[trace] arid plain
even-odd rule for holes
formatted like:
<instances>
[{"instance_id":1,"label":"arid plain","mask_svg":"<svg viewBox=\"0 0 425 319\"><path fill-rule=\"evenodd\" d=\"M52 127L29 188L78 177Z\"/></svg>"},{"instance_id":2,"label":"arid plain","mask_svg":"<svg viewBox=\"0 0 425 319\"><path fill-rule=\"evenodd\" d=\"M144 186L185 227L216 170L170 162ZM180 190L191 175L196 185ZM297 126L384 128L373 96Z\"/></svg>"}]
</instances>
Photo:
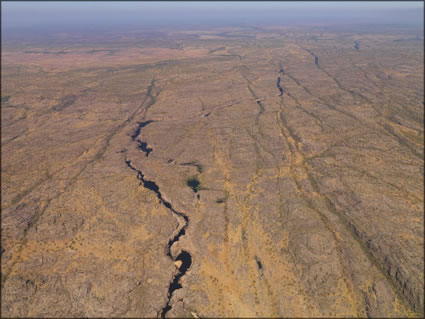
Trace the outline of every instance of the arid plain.
<instances>
[{"instance_id":1,"label":"arid plain","mask_svg":"<svg viewBox=\"0 0 425 319\"><path fill-rule=\"evenodd\" d=\"M420 317L424 316L424 75L423 36L399 30L352 33L342 30L284 27L157 31L78 37L63 34L50 41L9 43L2 51L1 110L2 279L1 310L4 317Z\"/></svg>"}]
</instances>

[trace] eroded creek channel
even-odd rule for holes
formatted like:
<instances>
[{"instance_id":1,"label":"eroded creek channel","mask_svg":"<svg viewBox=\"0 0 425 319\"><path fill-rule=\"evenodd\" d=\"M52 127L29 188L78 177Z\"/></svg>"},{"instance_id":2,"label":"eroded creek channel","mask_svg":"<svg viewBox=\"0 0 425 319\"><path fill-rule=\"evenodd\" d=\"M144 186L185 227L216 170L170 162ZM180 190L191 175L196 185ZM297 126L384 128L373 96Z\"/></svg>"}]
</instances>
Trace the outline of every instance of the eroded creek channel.
<instances>
[{"instance_id":1,"label":"eroded creek channel","mask_svg":"<svg viewBox=\"0 0 425 319\"><path fill-rule=\"evenodd\" d=\"M281 74L284 74L284 70L282 66L280 66L279 74L277 78L277 88L278 88L280 92L279 96L282 96L284 92L282 87L280 85L281 78L280 77Z\"/></svg>"},{"instance_id":2,"label":"eroded creek channel","mask_svg":"<svg viewBox=\"0 0 425 319\"><path fill-rule=\"evenodd\" d=\"M131 135L132 140L138 143L139 145L139 149L144 152L146 157L150 155L149 154L153 149L149 147L147 143L142 141L139 139L136 138L140 135L140 133L141 129L154 121L150 120L149 121L139 122L139 126L138 127L133 135Z\"/></svg>"},{"instance_id":3,"label":"eroded creek channel","mask_svg":"<svg viewBox=\"0 0 425 319\"><path fill-rule=\"evenodd\" d=\"M173 293L178 289L182 288L180 280L186 273L192 264L192 257L190 253L184 250L183 250L174 257L171 251L172 246L179 240L181 236L185 235L185 231L189 223L189 217L185 214L174 209L174 208L170 202L164 199L159 187L154 181L147 180L142 172L131 164L131 161L125 158L125 162L128 167L137 173L137 178L140 182L140 185L154 192L159 200L160 204L164 205L168 209L176 216L179 221L179 227L176 235L169 239L167 244L166 251L167 256L174 262L180 261L181 264L169 285L166 305L161 310L160 317L164 319L166 314L172 307L170 304ZM143 122L139 122L139 126L131 137L133 141L137 142L140 146L138 148L148 156L152 149L153 148L147 148L147 143L143 142L138 138L143 127L153 122L154 121L147 121Z\"/></svg>"},{"instance_id":4,"label":"eroded creek channel","mask_svg":"<svg viewBox=\"0 0 425 319\"><path fill-rule=\"evenodd\" d=\"M282 96L283 92L283 90L280 85L280 80L281 80L280 76L278 76L277 81L277 86L280 92L279 96Z\"/></svg>"}]
</instances>

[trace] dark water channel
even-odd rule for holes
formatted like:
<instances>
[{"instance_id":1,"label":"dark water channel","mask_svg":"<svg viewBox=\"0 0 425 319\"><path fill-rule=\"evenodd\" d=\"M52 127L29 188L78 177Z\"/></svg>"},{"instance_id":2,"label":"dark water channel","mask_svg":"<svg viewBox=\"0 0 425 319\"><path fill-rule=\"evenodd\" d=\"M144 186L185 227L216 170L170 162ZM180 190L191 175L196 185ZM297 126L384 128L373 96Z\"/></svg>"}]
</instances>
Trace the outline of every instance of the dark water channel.
<instances>
[{"instance_id":1,"label":"dark water channel","mask_svg":"<svg viewBox=\"0 0 425 319\"><path fill-rule=\"evenodd\" d=\"M278 76L277 81L277 86L280 92L279 96L282 96L283 94L283 90L280 85L280 76Z\"/></svg>"},{"instance_id":2,"label":"dark water channel","mask_svg":"<svg viewBox=\"0 0 425 319\"><path fill-rule=\"evenodd\" d=\"M143 142L139 140L137 141L139 145L139 149L145 153L147 158L149 154L153 149L149 147L148 147L147 143Z\"/></svg>"},{"instance_id":3,"label":"dark water channel","mask_svg":"<svg viewBox=\"0 0 425 319\"><path fill-rule=\"evenodd\" d=\"M168 301L166 305L162 310L161 315L162 318L165 318L165 314L170 310L171 310L171 307L169 303L171 299L173 292L178 289L182 288L181 284L179 282L181 278L187 271L190 267L192 263L192 259L191 255L187 252L183 251L176 257L175 261L181 261L182 263L177 274L174 278L172 282L170 284L168 291Z\"/></svg>"},{"instance_id":4,"label":"dark water channel","mask_svg":"<svg viewBox=\"0 0 425 319\"><path fill-rule=\"evenodd\" d=\"M175 290L182 288L181 284L179 282L181 278L186 274L192 263L192 256L188 252L183 250L174 258L171 252L171 247L185 234L185 230L189 224L189 217L185 214L174 209L171 203L164 199L159 187L154 181L147 180L142 172L133 166L130 160L125 159L125 162L128 167L137 173L137 178L142 186L154 192L160 203L170 210L177 216L183 218L184 223L176 235L167 242L166 252L168 257L175 262L180 260L182 263L169 286L167 303L161 311L161 317L164 318L166 314L171 308L170 301ZM138 143L140 149L146 153L147 157L152 150L152 148L148 148L146 143L137 138L140 134L141 129L154 121L146 121L144 122L140 122L138 127L133 135L131 136L132 140Z\"/></svg>"},{"instance_id":5,"label":"dark water channel","mask_svg":"<svg viewBox=\"0 0 425 319\"><path fill-rule=\"evenodd\" d=\"M147 143L142 141L139 139L136 138L140 135L140 133L141 129L145 127L154 121L150 120L148 121L140 122L138 123L139 125L133 135L131 135L132 140L138 143L139 146L137 147L143 152L144 152L146 157L149 156L150 152L152 152L153 149L149 147Z\"/></svg>"},{"instance_id":6,"label":"dark water channel","mask_svg":"<svg viewBox=\"0 0 425 319\"><path fill-rule=\"evenodd\" d=\"M173 294L175 290L182 288L181 284L179 282L181 278L187 271L190 267L192 263L192 258L189 252L182 250L174 259L171 253L171 248L175 242L177 242L185 233L185 229L189 224L189 220L188 216L183 213L176 211L173 207L170 202L166 201L163 197L160 191L159 187L156 183L152 181L146 180L144 174L139 170L132 166L131 161L126 159L125 161L128 167L133 170L137 172L137 177L143 187L147 188L155 193L161 204L163 204L167 208L171 210L174 214L184 219L185 223L178 233L172 238L168 241L167 248L167 255L174 261L180 260L182 264L179 269L177 274L174 277L172 282L170 283L168 291L168 299L166 304L161 313L161 317L164 318L166 313L171 309L170 302Z\"/></svg>"}]
</instances>

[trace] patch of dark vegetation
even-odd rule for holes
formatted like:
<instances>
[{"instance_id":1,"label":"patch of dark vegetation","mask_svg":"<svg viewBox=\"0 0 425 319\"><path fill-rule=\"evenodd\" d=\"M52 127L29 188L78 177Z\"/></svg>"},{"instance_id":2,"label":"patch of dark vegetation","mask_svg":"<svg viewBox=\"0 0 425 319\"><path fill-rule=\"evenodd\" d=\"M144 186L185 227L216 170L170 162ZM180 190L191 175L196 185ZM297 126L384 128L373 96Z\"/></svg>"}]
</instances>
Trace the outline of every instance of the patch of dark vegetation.
<instances>
[{"instance_id":1,"label":"patch of dark vegetation","mask_svg":"<svg viewBox=\"0 0 425 319\"><path fill-rule=\"evenodd\" d=\"M57 52L53 51L24 51L24 53L29 54L33 53L38 54L49 54L58 55L71 53L72 52L60 51L55 51Z\"/></svg>"},{"instance_id":2,"label":"patch of dark vegetation","mask_svg":"<svg viewBox=\"0 0 425 319\"><path fill-rule=\"evenodd\" d=\"M6 104L6 105L3 106L2 104L2 106L6 108L16 108L14 109L24 108L28 110L28 109L24 104L14 105L10 104Z\"/></svg>"},{"instance_id":3,"label":"patch of dark vegetation","mask_svg":"<svg viewBox=\"0 0 425 319\"><path fill-rule=\"evenodd\" d=\"M262 270L263 267L261 262L259 258L256 256L255 259L259 270Z\"/></svg>"},{"instance_id":4,"label":"patch of dark vegetation","mask_svg":"<svg viewBox=\"0 0 425 319\"><path fill-rule=\"evenodd\" d=\"M393 40L392 42L397 42L412 41L420 41L424 40L422 39L418 36L417 36L413 38L412 37L408 38L402 38Z\"/></svg>"},{"instance_id":5,"label":"patch of dark vegetation","mask_svg":"<svg viewBox=\"0 0 425 319\"><path fill-rule=\"evenodd\" d=\"M88 51L87 52L88 54L92 54L100 52L108 52L109 54L110 55L111 55L117 51L118 50L106 49L96 49Z\"/></svg>"},{"instance_id":6,"label":"patch of dark vegetation","mask_svg":"<svg viewBox=\"0 0 425 319\"><path fill-rule=\"evenodd\" d=\"M213 56L220 57L229 57L231 58L236 57L240 60L242 60L242 57L240 55L234 54L218 54Z\"/></svg>"},{"instance_id":7,"label":"patch of dark vegetation","mask_svg":"<svg viewBox=\"0 0 425 319\"><path fill-rule=\"evenodd\" d=\"M186 183L188 187L189 186L196 194L200 189L200 182L197 176L193 176L189 178L188 179Z\"/></svg>"},{"instance_id":8,"label":"patch of dark vegetation","mask_svg":"<svg viewBox=\"0 0 425 319\"><path fill-rule=\"evenodd\" d=\"M203 171L203 166L200 164L196 162L184 162L186 163L182 163L179 165L188 166L192 166L196 167L199 173L202 173Z\"/></svg>"},{"instance_id":9,"label":"patch of dark vegetation","mask_svg":"<svg viewBox=\"0 0 425 319\"><path fill-rule=\"evenodd\" d=\"M246 241L247 239L246 235L246 231L243 229L242 228L241 235L242 241Z\"/></svg>"},{"instance_id":10,"label":"patch of dark vegetation","mask_svg":"<svg viewBox=\"0 0 425 319\"><path fill-rule=\"evenodd\" d=\"M262 114L264 111L265 110L263 105L261 101L258 99L256 101L260 108L260 110L259 114Z\"/></svg>"},{"instance_id":11,"label":"patch of dark vegetation","mask_svg":"<svg viewBox=\"0 0 425 319\"><path fill-rule=\"evenodd\" d=\"M10 98L10 96L2 96L1 99L1 103L3 103L8 102L8 101Z\"/></svg>"},{"instance_id":12,"label":"patch of dark vegetation","mask_svg":"<svg viewBox=\"0 0 425 319\"><path fill-rule=\"evenodd\" d=\"M57 111L61 111L66 108L70 106L76 102L77 96L75 95L69 95L67 96L66 96L61 99L61 103L60 103L55 106L54 106L52 110Z\"/></svg>"},{"instance_id":13,"label":"patch of dark vegetation","mask_svg":"<svg viewBox=\"0 0 425 319\"><path fill-rule=\"evenodd\" d=\"M218 51L223 50L226 48L224 47L220 47L215 49L210 49L209 52L210 54L215 52Z\"/></svg>"}]
</instances>

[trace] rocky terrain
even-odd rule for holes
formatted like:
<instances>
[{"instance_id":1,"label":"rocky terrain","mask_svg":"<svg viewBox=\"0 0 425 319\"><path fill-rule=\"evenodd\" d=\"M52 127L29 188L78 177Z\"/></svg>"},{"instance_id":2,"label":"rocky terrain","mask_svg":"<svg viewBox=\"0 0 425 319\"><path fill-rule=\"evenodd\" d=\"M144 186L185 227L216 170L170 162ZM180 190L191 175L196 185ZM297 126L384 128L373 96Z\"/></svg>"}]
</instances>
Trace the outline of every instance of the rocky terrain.
<instances>
[{"instance_id":1,"label":"rocky terrain","mask_svg":"<svg viewBox=\"0 0 425 319\"><path fill-rule=\"evenodd\" d=\"M261 29L235 28L208 30L164 30L155 34L144 33L92 39L60 37L49 42L12 43L2 49L1 110L1 213L1 313L7 317L424 317L424 72L423 37L400 31L352 33L322 29L270 27Z\"/></svg>"}]
</instances>

